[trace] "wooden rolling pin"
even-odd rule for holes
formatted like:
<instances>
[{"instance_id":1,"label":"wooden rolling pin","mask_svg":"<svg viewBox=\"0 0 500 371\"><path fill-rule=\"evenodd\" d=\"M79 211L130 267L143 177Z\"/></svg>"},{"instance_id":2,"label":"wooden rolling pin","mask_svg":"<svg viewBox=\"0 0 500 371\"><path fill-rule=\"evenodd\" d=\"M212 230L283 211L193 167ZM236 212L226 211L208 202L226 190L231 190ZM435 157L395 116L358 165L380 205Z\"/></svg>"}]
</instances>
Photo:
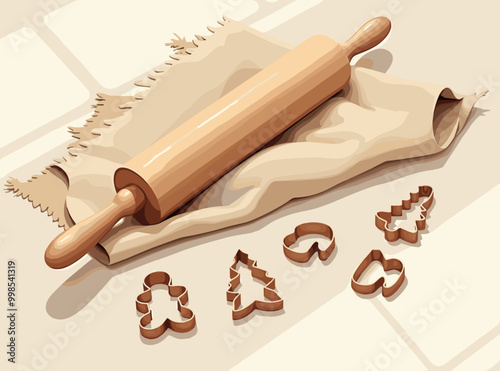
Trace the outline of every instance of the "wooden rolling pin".
<instances>
[{"instance_id":1,"label":"wooden rolling pin","mask_svg":"<svg viewBox=\"0 0 500 371\"><path fill-rule=\"evenodd\" d=\"M45 254L46 263L53 268L63 268L77 261L92 249L122 217L133 215L143 224L154 224L162 221L223 175L343 88L349 81L351 70L350 61L353 56L369 49L381 42L389 33L391 25L387 18L379 17L369 21L346 43L338 44L327 36L318 35L310 38L166 135L115 172L114 182L117 193L111 204L101 211L60 234L48 247Z\"/></svg>"}]
</instances>

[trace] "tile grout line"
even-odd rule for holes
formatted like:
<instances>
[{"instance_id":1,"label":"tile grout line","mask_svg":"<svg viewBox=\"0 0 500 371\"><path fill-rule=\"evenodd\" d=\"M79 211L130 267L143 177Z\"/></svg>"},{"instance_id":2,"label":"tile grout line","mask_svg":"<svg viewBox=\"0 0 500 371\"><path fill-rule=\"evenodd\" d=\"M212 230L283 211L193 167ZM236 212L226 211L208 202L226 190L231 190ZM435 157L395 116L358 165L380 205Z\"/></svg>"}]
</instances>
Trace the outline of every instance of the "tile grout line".
<instances>
[{"instance_id":1,"label":"tile grout line","mask_svg":"<svg viewBox=\"0 0 500 371\"><path fill-rule=\"evenodd\" d=\"M97 91L105 89L102 86L70 50L52 31L47 25L37 33L39 37L78 79L89 91Z\"/></svg>"},{"instance_id":2,"label":"tile grout line","mask_svg":"<svg viewBox=\"0 0 500 371\"><path fill-rule=\"evenodd\" d=\"M426 356L420 348L416 344L402 326L392 315L381 303L378 299L374 298L374 299L370 301L373 305L390 325L402 339L427 369L429 371L437 368Z\"/></svg>"},{"instance_id":3,"label":"tile grout line","mask_svg":"<svg viewBox=\"0 0 500 371\"><path fill-rule=\"evenodd\" d=\"M169 61L169 56L172 52L167 45L165 48L165 57L162 62L143 72L131 79L113 88L106 88L96 80L94 76L90 72L78 59L64 43L46 26L38 35L42 40L78 79L88 90L92 96L94 94L91 99L93 102L95 94L103 93L111 95L122 95L126 92L138 86L134 84L137 80L142 80L146 79L148 73L151 73L155 68L164 64Z\"/></svg>"},{"instance_id":4,"label":"tile grout line","mask_svg":"<svg viewBox=\"0 0 500 371\"><path fill-rule=\"evenodd\" d=\"M444 365L441 367L447 367L451 369L456 367L471 357L486 346L498 336L500 335L500 325L497 325L485 334L471 344L454 357Z\"/></svg>"},{"instance_id":5,"label":"tile grout line","mask_svg":"<svg viewBox=\"0 0 500 371\"><path fill-rule=\"evenodd\" d=\"M126 82L116 88L112 89L111 91L103 88L94 91L94 94L90 96L87 100L76 107L32 131L4 146L0 148L0 159L28 145L40 137L52 131L68 125L77 118L86 114L90 116L93 112L92 105L95 104L95 97L104 90L106 94L123 96L126 92L131 90L135 87L134 82L146 76L149 70L133 79ZM69 135L68 138L72 138ZM84 122L81 123L83 126Z\"/></svg>"},{"instance_id":6,"label":"tile grout line","mask_svg":"<svg viewBox=\"0 0 500 371\"><path fill-rule=\"evenodd\" d=\"M274 12L265 16L259 20L251 24L250 27L254 28L262 32L266 33L274 29L279 26L283 25L297 16L302 14L305 12L310 10L324 2L326 0L295 0L290 3L278 9Z\"/></svg>"},{"instance_id":7,"label":"tile grout line","mask_svg":"<svg viewBox=\"0 0 500 371\"><path fill-rule=\"evenodd\" d=\"M43 125L8 144L0 149L0 159L5 157L27 146L39 138L51 132L52 131L68 125L73 121L79 117L89 113L91 110L90 105L94 103L94 99L89 99L70 111ZM68 139L72 138L68 132Z\"/></svg>"}]
</instances>

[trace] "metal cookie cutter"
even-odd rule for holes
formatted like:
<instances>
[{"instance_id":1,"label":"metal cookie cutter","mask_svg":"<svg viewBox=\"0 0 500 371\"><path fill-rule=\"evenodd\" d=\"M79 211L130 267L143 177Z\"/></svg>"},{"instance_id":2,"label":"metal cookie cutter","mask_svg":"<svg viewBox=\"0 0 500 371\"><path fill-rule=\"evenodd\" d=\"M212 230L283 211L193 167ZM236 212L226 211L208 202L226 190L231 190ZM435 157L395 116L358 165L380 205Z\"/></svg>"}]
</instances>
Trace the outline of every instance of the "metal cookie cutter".
<instances>
[{"instance_id":1,"label":"metal cookie cutter","mask_svg":"<svg viewBox=\"0 0 500 371\"><path fill-rule=\"evenodd\" d=\"M150 339L154 339L159 337L165 333L169 328L176 332L182 333L191 331L196 325L196 321L194 313L184 305L188 302L188 293L186 288L182 286L173 286L170 276L164 272L158 271L152 273L145 277L143 285L144 291L136 298L136 309L145 315L140 318L140 332L143 337ZM182 317L187 321L177 322L168 318L159 326L155 328L147 328L146 326L151 324L153 317L149 305L152 299L152 295L151 288L156 285L167 285L169 295L173 297L178 297L177 304L177 308Z\"/></svg>"},{"instance_id":2,"label":"metal cookie cutter","mask_svg":"<svg viewBox=\"0 0 500 371\"><path fill-rule=\"evenodd\" d=\"M385 297L389 297L396 293L403 283L405 279L405 269L403 263L397 259L386 259L380 250L372 250L361 263L354 273L351 282L352 289L360 294L371 294L377 291L379 287L382 287L382 295ZM361 284L358 280L374 260L380 262L385 272L392 270L400 271L400 274L396 282L390 286L385 285L385 277L380 277L378 280L371 284Z\"/></svg>"},{"instance_id":3,"label":"metal cookie cutter","mask_svg":"<svg viewBox=\"0 0 500 371\"><path fill-rule=\"evenodd\" d=\"M230 278L229 287L227 291L227 300L233 302L232 319L237 320L244 318L256 309L266 311L275 311L283 309L284 304L281 298L275 290L275 279L269 276L266 271L256 266L256 261L249 258L248 255L240 250L239 249L235 256L234 261L230 268ZM247 306L242 308L241 308L241 293L235 292L236 287L240 284L240 275L236 269L238 262L241 262L247 265L251 272L252 277L256 278L265 283L264 290L264 297L270 301L264 301L256 300Z\"/></svg>"},{"instance_id":4,"label":"metal cookie cutter","mask_svg":"<svg viewBox=\"0 0 500 371\"><path fill-rule=\"evenodd\" d=\"M298 263L304 263L309 261L317 250L319 259L323 261L329 258L329 257L333 252L335 248L335 239L333 231L328 225L321 223L311 222L298 225L292 234L286 236L283 241L283 250L286 257ZM300 238L307 235L311 235L316 234L321 235L327 238L331 241L330 245L324 250L319 249L319 245L318 242L314 242L308 250L304 252L299 252L290 248Z\"/></svg>"},{"instance_id":5,"label":"metal cookie cutter","mask_svg":"<svg viewBox=\"0 0 500 371\"><path fill-rule=\"evenodd\" d=\"M419 186L419 191L414 193L410 193L410 199L406 200L403 200L401 205L395 205L391 206L391 212L378 212L375 217L375 223L377 228L383 231L385 239L390 242L394 242L400 238L409 243L416 243L418 240L418 230L425 230L426 222L427 212L433 202L434 194L432 187L424 185L425 186ZM411 231L401 228L397 228L393 230L389 229L389 225L391 222L393 216L401 216L403 211L411 209L411 204L418 202L421 197L428 197L420 206L420 219L416 220L416 226L415 230Z\"/></svg>"}]
</instances>

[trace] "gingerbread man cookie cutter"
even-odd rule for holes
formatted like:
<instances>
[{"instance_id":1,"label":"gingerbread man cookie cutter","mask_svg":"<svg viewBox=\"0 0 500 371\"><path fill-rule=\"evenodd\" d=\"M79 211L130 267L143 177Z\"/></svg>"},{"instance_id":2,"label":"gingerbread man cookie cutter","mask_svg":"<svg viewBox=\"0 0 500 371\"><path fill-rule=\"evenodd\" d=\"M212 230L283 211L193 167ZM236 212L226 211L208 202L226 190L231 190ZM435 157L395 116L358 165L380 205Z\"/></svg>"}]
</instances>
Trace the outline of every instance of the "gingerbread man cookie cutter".
<instances>
[{"instance_id":1,"label":"gingerbread man cookie cutter","mask_svg":"<svg viewBox=\"0 0 500 371\"><path fill-rule=\"evenodd\" d=\"M183 333L191 331L196 325L196 321L194 313L190 309L185 306L188 300L188 294L187 289L183 286L173 286L171 278L166 272L157 271L149 274L145 277L143 285L143 292L136 298L136 307L138 311L144 314L141 318L139 328L142 336L149 339L154 339L160 337L169 329L175 332ZM177 297L177 308L180 314L186 321L178 322L167 318L160 326L153 328L145 327L151 324L153 317L149 304L152 300L152 293L151 288L156 285L167 285L169 296Z\"/></svg>"}]
</instances>

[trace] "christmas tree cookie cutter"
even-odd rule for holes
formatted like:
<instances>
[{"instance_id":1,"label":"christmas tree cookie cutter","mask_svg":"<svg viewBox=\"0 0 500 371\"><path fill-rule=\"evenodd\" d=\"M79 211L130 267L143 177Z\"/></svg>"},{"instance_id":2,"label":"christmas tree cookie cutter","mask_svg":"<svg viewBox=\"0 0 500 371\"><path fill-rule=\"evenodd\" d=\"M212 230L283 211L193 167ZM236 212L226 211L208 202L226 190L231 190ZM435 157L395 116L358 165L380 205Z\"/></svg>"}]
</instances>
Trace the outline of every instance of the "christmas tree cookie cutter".
<instances>
[{"instance_id":1,"label":"christmas tree cookie cutter","mask_svg":"<svg viewBox=\"0 0 500 371\"><path fill-rule=\"evenodd\" d=\"M149 339L155 339L161 336L169 329L175 332L183 333L191 331L196 325L195 315L190 309L185 306L188 300L188 294L187 289L183 286L173 286L171 278L166 272L158 271L149 274L145 277L143 285L143 292L136 298L136 307L138 311L145 315L141 316L139 328L142 336ZM187 320L180 322L174 321L168 318L160 325L154 328L145 327L151 324L153 317L149 304L152 300L152 293L151 288L156 285L167 285L169 296L177 297L177 308L181 316Z\"/></svg>"},{"instance_id":2,"label":"christmas tree cookie cutter","mask_svg":"<svg viewBox=\"0 0 500 371\"><path fill-rule=\"evenodd\" d=\"M309 261L316 251L318 254L319 259L323 261L327 260L333 252L335 248L335 239L333 231L328 225L316 222L311 222L298 225L295 229L293 233L286 236L283 241L283 250L286 257L293 261L300 263L304 263ZM307 235L321 235L331 240L329 245L326 249L321 250L317 241L313 243L309 249L303 253L290 248L294 244L296 243L299 238L306 236Z\"/></svg>"},{"instance_id":3,"label":"christmas tree cookie cutter","mask_svg":"<svg viewBox=\"0 0 500 371\"><path fill-rule=\"evenodd\" d=\"M283 309L284 305L283 300L275 290L275 279L269 276L267 271L266 271L256 266L256 261L249 258L248 255L240 250L238 250L234 258L234 262L230 267L230 281L228 285L229 287L226 293L227 295L227 300L233 303L232 316L233 320L238 320L247 316L255 310L270 311L277 311ZM252 277L256 278L265 283L264 289L264 297L269 301L256 300L244 307L241 307L241 293L235 291L240 283L240 273L236 270L238 262L245 264L251 272Z\"/></svg>"},{"instance_id":4,"label":"christmas tree cookie cutter","mask_svg":"<svg viewBox=\"0 0 500 371\"><path fill-rule=\"evenodd\" d=\"M376 227L384 232L384 236L387 241L392 242L401 239L409 243L416 243L418 240L418 230L425 230L428 210L432 204L434 197L434 192L432 187L426 185L420 186L418 192L410 193L410 199L402 201L401 205L393 205L390 212L381 211L376 213L375 220ZM393 217L402 215L403 210L410 210L413 203L417 203L421 197L426 197L420 207L420 218L415 221L415 230L409 230L402 228L390 229L389 226Z\"/></svg>"}]
</instances>

